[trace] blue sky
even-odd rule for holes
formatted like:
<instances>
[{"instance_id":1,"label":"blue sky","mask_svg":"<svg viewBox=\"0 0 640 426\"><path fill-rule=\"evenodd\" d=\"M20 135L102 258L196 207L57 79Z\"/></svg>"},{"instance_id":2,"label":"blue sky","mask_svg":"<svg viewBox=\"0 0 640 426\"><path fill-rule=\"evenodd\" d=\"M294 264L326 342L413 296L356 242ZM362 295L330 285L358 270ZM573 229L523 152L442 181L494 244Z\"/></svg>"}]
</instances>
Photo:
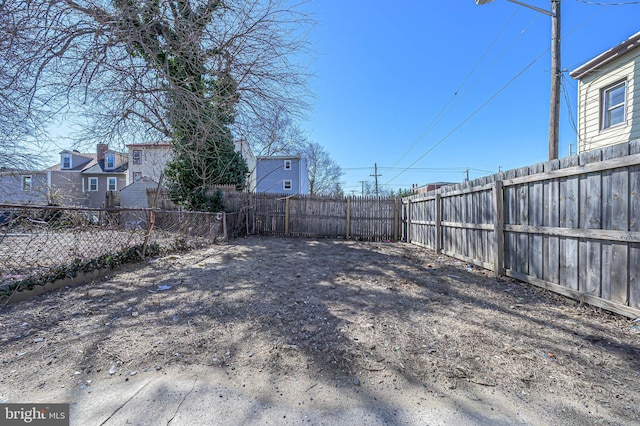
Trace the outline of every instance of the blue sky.
<instances>
[{"instance_id":1,"label":"blue sky","mask_svg":"<svg viewBox=\"0 0 640 426\"><path fill-rule=\"evenodd\" d=\"M310 37L315 54L311 84L315 99L307 120L301 123L311 140L320 143L345 172L343 183L346 194L360 193L362 180L373 182L374 164L378 163L379 184L393 190L436 181L462 182L469 168L469 178L546 161L548 156L551 20L548 16L503 0L478 7L472 0L323 1L315 0L306 5L318 22ZM571 143L575 152L576 81L569 76L569 72L606 50L620 43L640 30L640 2L628 0L594 2L575 0L562 0L562 68L566 69L561 107L560 157L568 156ZM550 0L530 0L529 4L550 10Z\"/></svg>"}]
</instances>

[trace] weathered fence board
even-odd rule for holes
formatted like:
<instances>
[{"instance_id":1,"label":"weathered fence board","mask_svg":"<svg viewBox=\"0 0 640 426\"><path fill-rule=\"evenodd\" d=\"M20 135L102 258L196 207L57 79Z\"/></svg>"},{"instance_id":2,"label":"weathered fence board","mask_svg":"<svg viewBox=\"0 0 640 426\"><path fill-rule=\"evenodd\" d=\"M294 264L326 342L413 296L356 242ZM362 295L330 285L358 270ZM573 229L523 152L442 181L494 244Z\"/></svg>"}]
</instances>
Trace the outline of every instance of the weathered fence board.
<instances>
[{"instance_id":1,"label":"weathered fence board","mask_svg":"<svg viewBox=\"0 0 640 426\"><path fill-rule=\"evenodd\" d=\"M255 219L255 233L262 235L303 236L342 238L377 241L382 240L397 240L399 233L399 205L395 198L371 197L316 197L297 195L250 194L247 201L250 205Z\"/></svg>"},{"instance_id":2,"label":"weathered fence board","mask_svg":"<svg viewBox=\"0 0 640 426\"><path fill-rule=\"evenodd\" d=\"M403 199L404 237L409 242L441 251L446 254L546 288L626 315L640 315L640 143L636 141L524 168L509 171L462 184L442 188L426 194Z\"/></svg>"},{"instance_id":3,"label":"weathered fence board","mask_svg":"<svg viewBox=\"0 0 640 426\"><path fill-rule=\"evenodd\" d=\"M560 214L559 227L571 229L577 228L578 220L578 176L570 176L559 179L560 191L560 197L559 204ZM577 262L578 248L578 240L572 236L559 238L559 278L561 283L565 286L574 290L578 290L578 267ZM561 167L566 168L578 165L577 156L561 159Z\"/></svg>"},{"instance_id":4,"label":"weathered fence board","mask_svg":"<svg viewBox=\"0 0 640 426\"><path fill-rule=\"evenodd\" d=\"M528 187L530 196L530 200L528 204L529 214L529 224L533 226L543 226L544 222L544 190L542 182L531 182ZM543 236L538 234L529 234L529 272L531 276L539 279L543 279ZM542 164L538 164L530 168L531 173L542 173L544 170Z\"/></svg>"},{"instance_id":5,"label":"weathered fence board","mask_svg":"<svg viewBox=\"0 0 640 426\"><path fill-rule=\"evenodd\" d=\"M545 201L547 210L547 216L545 222L545 227L559 227L559 207L560 189L558 180L545 181ZM557 283L559 282L559 270L560 268L558 255L559 251L559 238L554 236L545 237L547 243L544 258L547 267L544 275L546 281ZM548 163L549 171L557 170L560 166L558 159ZM547 170L545 163L545 173Z\"/></svg>"},{"instance_id":6,"label":"weathered fence board","mask_svg":"<svg viewBox=\"0 0 640 426\"><path fill-rule=\"evenodd\" d=\"M629 244L629 303L631 307L640 309L640 267L636 266L640 264L640 242ZM640 232L640 166L632 166L629 170L630 193L629 206L629 232ZM630 156L640 152L640 140L635 143L630 145Z\"/></svg>"}]
</instances>

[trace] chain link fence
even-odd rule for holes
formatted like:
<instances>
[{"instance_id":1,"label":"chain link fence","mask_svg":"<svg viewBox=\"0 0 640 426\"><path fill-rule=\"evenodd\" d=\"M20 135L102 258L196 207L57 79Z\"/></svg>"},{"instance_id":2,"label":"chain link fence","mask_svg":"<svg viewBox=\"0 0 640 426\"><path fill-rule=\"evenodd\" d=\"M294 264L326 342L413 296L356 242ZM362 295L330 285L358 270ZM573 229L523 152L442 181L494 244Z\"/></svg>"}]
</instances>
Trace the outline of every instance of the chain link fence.
<instances>
[{"instance_id":1,"label":"chain link fence","mask_svg":"<svg viewBox=\"0 0 640 426\"><path fill-rule=\"evenodd\" d=\"M80 272L88 272L98 269L117 266L155 255L201 247L227 238L226 213L185 212L181 211L156 211L149 209L92 209L80 208L0 205L0 296L22 289L67 277L73 277Z\"/></svg>"}]
</instances>

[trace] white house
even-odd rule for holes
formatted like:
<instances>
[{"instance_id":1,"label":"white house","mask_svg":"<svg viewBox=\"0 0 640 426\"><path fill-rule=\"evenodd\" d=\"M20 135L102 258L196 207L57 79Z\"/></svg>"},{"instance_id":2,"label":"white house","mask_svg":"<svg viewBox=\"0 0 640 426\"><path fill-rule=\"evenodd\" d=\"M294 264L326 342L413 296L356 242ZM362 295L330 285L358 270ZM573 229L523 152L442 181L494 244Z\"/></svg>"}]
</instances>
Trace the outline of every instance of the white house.
<instances>
[{"instance_id":1,"label":"white house","mask_svg":"<svg viewBox=\"0 0 640 426\"><path fill-rule=\"evenodd\" d=\"M578 80L578 150L581 152L629 141L640 139L640 31L620 44L599 55L570 73L572 77Z\"/></svg>"},{"instance_id":2,"label":"white house","mask_svg":"<svg viewBox=\"0 0 640 426\"><path fill-rule=\"evenodd\" d=\"M158 143L154 144L127 144L129 160L129 182L136 182L144 177L157 182L164 171L167 164L172 159L172 148L170 143Z\"/></svg>"},{"instance_id":3,"label":"white house","mask_svg":"<svg viewBox=\"0 0 640 426\"><path fill-rule=\"evenodd\" d=\"M129 182L136 182L142 178L148 178L153 181L158 182L161 175L164 171L173 154L171 143L156 143L154 144L133 144L127 145L129 160ZM235 150L240 153L245 160L250 171L250 175L247 182L247 187L249 191L255 190L256 180L255 175L256 159L251 150L248 143L243 140L238 140L234 142Z\"/></svg>"}]
</instances>

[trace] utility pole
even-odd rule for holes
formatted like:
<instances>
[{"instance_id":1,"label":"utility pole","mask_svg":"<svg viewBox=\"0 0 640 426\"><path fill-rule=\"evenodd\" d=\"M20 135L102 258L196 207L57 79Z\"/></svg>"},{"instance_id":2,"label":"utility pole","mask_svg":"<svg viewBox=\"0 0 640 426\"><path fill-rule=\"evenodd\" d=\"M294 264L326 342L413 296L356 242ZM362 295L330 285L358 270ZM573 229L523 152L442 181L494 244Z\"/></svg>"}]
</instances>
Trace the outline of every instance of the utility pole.
<instances>
[{"instance_id":1,"label":"utility pole","mask_svg":"<svg viewBox=\"0 0 640 426\"><path fill-rule=\"evenodd\" d=\"M365 193L364 192L365 190L364 185L366 181L359 181L357 182L361 183L362 187L361 197L362 195L364 198Z\"/></svg>"},{"instance_id":2,"label":"utility pole","mask_svg":"<svg viewBox=\"0 0 640 426\"><path fill-rule=\"evenodd\" d=\"M467 168L465 172L466 176L465 181L467 181L468 183L469 179L469 169Z\"/></svg>"},{"instance_id":3,"label":"utility pole","mask_svg":"<svg viewBox=\"0 0 640 426\"><path fill-rule=\"evenodd\" d=\"M559 131L560 99L560 89L562 73L561 68L561 47L560 43L561 31L561 21L560 17L561 13L560 0L551 0L552 10L551 9L552 28L552 39L551 54L552 58L551 71L551 89L550 112L549 143L549 160L558 159Z\"/></svg>"},{"instance_id":4,"label":"utility pole","mask_svg":"<svg viewBox=\"0 0 640 426\"><path fill-rule=\"evenodd\" d=\"M374 174L370 175L371 176L375 177L375 187L376 197L379 197L378 178L379 176L383 176L380 174L378 174L377 169L377 163L375 163L374 168Z\"/></svg>"},{"instance_id":5,"label":"utility pole","mask_svg":"<svg viewBox=\"0 0 640 426\"><path fill-rule=\"evenodd\" d=\"M549 137L548 142L549 160L558 159L559 131L560 103L560 90L562 73L561 68L561 8L560 4L561 0L551 0L551 11L540 8L518 0L506 0L508 1L528 8L551 17L552 21L551 70L550 116L549 125ZM475 0L475 4L482 5L493 2L493 0Z\"/></svg>"}]
</instances>

